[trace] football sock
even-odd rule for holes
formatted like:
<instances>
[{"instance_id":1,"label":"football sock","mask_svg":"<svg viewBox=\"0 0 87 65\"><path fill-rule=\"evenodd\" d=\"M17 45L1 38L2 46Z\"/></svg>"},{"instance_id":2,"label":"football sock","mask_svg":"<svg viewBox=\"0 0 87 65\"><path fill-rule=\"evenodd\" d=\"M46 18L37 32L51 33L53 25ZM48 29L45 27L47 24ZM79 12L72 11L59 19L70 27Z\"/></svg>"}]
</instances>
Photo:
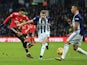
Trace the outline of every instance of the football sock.
<instances>
[{"instance_id":1,"label":"football sock","mask_svg":"<svg viewBox=\"0 0 87 65\"><path fill-rule=\"evenodd\" d=\"M41 59L43 56L40 56Z\"/></svg>"},{"instance_id":2,"label":"football sock","mask_svg":"<svg viewBox=\"0 0 87 65\"><path fill-rule=\"evenodd\" d=\"M31 43L27 43L27 47L29 44Z\"/></svg>"},{"instance_id":3,"label":"football sock","mask_svg":"<svg viewBox=\"0 0 87 65\"><path fill-rule=\"evenodd\" d=\"M46 43L46 47L47 51L49 48L48 47L48 43Z\"/></svg>"},{"instance_id":4,"label":"football sock","mask_svg":"<svg viewBox=\"0 0 87 65\"><path fill-rule=\"evenodd\" d=\"M46 46L46 44L42 44L40 55L41 56L43 56Z\"/></svg>"},{"instance_id":5,"label":"football sock","mask_svg":"<svg viewBox=\"0 0 87 65\"><path fill-rule=\"evenodd\" d=\"M64 59L68 51L69 47L69 45L67 44L64 45L64 50L62 55L61 58Z\"/></svg>"},{"instance_id":6,"label":"football sock","mask_svg":"<svg viewBox=\"0 0 87 65\"><path fill-rule=\"evenodd\" d=\"M30 54L31 53L27 52L26 55Z\"/></svg>"},{"instance_id":7,"label":"football sock","mask_svg":"<svg viewBox=\"0 0 87 65\"><path fill-rule=\"evenodd\" d=\"M27 48L26 50L25 48L26 54L29 53Z\"/></svg>"},{"instance_id":8,"label":"football sock","mask_svg":"<svg viewBox=\"0 0 87 65\"><path fill-rule=\"evenodd\" d=\"M48 43L45 43L46 46L48 46Z\"/></svg>"},{"instance_id":9,"label":"football sock","mask_svg":"<svg viewBox=\"0 0 87 65\"><path fill-rule=\"evenodd\" d=\"M77 51L83 54L87 55L87 52L84 50L78 47Z\"/></svg>"}]
</instances>

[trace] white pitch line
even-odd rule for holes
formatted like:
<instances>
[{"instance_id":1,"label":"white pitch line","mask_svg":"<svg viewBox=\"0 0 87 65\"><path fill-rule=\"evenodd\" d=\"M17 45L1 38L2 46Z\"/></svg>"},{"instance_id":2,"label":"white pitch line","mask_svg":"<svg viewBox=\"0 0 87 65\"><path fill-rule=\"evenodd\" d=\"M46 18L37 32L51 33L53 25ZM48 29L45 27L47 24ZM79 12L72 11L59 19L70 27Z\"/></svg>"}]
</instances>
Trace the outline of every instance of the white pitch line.
<instances>
[{"instance_id":1,"label":"white pitch line","mask_svg":"<svg viewBox=\"0 0 87 65\"><path fill-rule=\"evenodd\" d=\"M44 60L54 60L56 58L47 58L45 59L41 59Z\"/></svg>"},{"instance_id":2,"label":"white pitch line","mask_svg":"<svg viewBox=\"0 0 87 65\"><path fill-rule=\"evenodd\" d=\"M51 60L55 60L55 58L43 58L42 60ZM35 59L30 59L36 61L38 60L41 60L40 58L33 58Z\"/></svg>"},{"instance_id":3,"label":"white pitch line","mask_svg":"<svg viewBox=\"0 0 87 65\"><path fill-rule=\"evenodd\" d=\"M75 57L68 57L68 58L64 60L87 60L87 58ZM42 61L47 60L55 60L55 58L43 58ZM36 61L41 59L38 58L35 58L33 59L30 60Z\"/></svg>"}]
</instances>

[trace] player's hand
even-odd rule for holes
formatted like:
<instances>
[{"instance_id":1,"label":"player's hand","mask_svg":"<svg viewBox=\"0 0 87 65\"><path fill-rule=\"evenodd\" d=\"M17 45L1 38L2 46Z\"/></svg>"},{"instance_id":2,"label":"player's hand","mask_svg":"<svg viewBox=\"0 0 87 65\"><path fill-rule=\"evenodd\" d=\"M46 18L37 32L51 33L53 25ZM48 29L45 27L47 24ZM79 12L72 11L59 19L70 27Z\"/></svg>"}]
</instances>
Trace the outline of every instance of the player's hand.
<instances>
[{"instance_id":1,"label":"player's hand","mask_svg":"<svg viewBox=\"0 0 87 65\"><path fill-rule=\"evenodd\" d=\"M0 28L5 25L3 23L2 25L1 23Z\"/></svg>"}]
</instances>

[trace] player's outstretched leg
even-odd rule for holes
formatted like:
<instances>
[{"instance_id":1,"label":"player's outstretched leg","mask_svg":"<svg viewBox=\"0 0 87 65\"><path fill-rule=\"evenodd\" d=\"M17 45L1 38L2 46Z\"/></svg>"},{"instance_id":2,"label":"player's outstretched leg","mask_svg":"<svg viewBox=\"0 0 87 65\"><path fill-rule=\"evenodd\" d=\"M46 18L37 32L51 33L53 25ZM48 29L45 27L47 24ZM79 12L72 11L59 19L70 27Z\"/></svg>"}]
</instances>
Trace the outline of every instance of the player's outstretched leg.
<instances>
[{"instance_id":1,"label":"player's outstretched leg","mask_svg":"<svg viewBox=\"0 0 87 65\"><path fill-rule=\"evenodd\" d=\"M87 51L84 50L76 45L73 46L74 50L87 56Z\"/></svg>"},{"instance_id":2,"label":"player's outstretched leg","mask_svg":"<svg viewBox=\"0 0 87 65\"><path fill-rule=\"evenodd\" d=\"M25 42L24 44L23 42L23 46L26 52L26 56L30 58L33 58L29 52L27 46L27 42Z\"/></svg>"},{"instance_id":3,"label":"player's outstretched leg","mask_svg":"<svg viewBox=\"0 0 87 65\"><path fill-rule=\"evenodd\" d=\"M78 47L77 51L87 56L87 52L81 48Z\"/></svg>"},{"instance_id":4,"label":"player's outstretched leg","mask_svg":"<svg viewBox=\"0 0 87 65\"><path fill-rule=\"evenodd\" d=\"M32 44L32 40L31 37L27 37L29 38L25 38L25 42L27 42L27 48L30 48L35 45Z\"/></svg>"},{"instance_id":5,"label":"player's outstretched leg","mask_svg":"<svg viewBox=\"0 0 87 65\"><path fill-rule=\"evenodd\" d=\"M46 46L46 44L42 44L40 55L40 59L42 59Z\"/></svg>"},{"instance_id":6,"label":"player's outstretched leg","mask_svg":"<svg viewBox=\"0 0 87 65\"><path fill-rule=\"evenodd\" d=\"M19 36L21 37L18 37L21 41L25 50L26 54L27 57L32 58L33 58L29 52L28 50L27 43L26 41L25 43L24 36Z\"/></svg>"},{"instance_id":7,"label":"player's outstretched leg","mask_svg":"<svg viewBox=\"0 0 87 65\"><path fill-rule=\"evenodd\" d=\"M46 46L48 46L47 39L47 38L46 36L42 42L42 45L40 55L40 59L42 59Z\"/></svg>"}]
</instances>

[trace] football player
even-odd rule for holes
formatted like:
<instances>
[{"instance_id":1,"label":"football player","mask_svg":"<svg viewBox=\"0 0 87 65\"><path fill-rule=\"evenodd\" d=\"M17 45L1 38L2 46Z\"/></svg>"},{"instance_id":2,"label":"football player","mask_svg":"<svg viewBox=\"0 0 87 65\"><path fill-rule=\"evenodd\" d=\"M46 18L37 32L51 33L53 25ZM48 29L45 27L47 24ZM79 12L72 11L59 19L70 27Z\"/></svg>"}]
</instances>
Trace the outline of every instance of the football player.
<instances>
[{"instance_id":1,"label":"football player","mask_svg":"<svg viewBox=\"0 0 87 65\"><path fill-rule=\"evenodd\" d=\"M33 23L31 22L35 21L33 22L37 24L38 34L39 41L40 41L42 45L41 46L40 59L44 58L43 57L43 55L46 47L48 50L48 39L50 36L50 26L49 22L50 18L47 14L47 11L46 10L42 10L40 13L40 16L37 16L35 17L31 20L27 22L28 23ZM22 23L21 26L25 24L26 24L26 23Z\"/></svg>"},{"instance_id":2,"label":"football player","mask_svg":"<svg viewBox=\"0 0 87 65\"><path fill-rule=\"evenodd\" d=\"M67 53L69 49L69 44L72 44L73 45L73 49L76 51L81 53L87 56L87 52L78 46L82 45L81 44L83 39L84 34L84 30L82 18L81 14L79 13L79 9L77 5L73 5L71 9L71 12L74 14L72 22L73 30L72 34L68 37L67 41L64 46L64 50L62 56L60 58L56 58L56 59L61 61L64 60Z\"/></svg>"},{"instance_id":3,"label":"football player","mask_svg":"<svg viewBox=\"0 0 87 65\"><path fill-rule=\"evenodd\" d=\"M20 24L23 20L28 21L29 21L29 19L25 14L25 9L24 8L20 8L19 12L14 12L4 20L3 24L0 25L2 26L6 24L11 20L11 22L9 26L9 28L15 36L19 38L21 41L25 50L26 54L27 57L32 58L33 58L30 54L28 50L26 44L27 46L27 42L24 42L24 36L20 33L19 28L20 28Z\"/></svg>"}]
</instances>

